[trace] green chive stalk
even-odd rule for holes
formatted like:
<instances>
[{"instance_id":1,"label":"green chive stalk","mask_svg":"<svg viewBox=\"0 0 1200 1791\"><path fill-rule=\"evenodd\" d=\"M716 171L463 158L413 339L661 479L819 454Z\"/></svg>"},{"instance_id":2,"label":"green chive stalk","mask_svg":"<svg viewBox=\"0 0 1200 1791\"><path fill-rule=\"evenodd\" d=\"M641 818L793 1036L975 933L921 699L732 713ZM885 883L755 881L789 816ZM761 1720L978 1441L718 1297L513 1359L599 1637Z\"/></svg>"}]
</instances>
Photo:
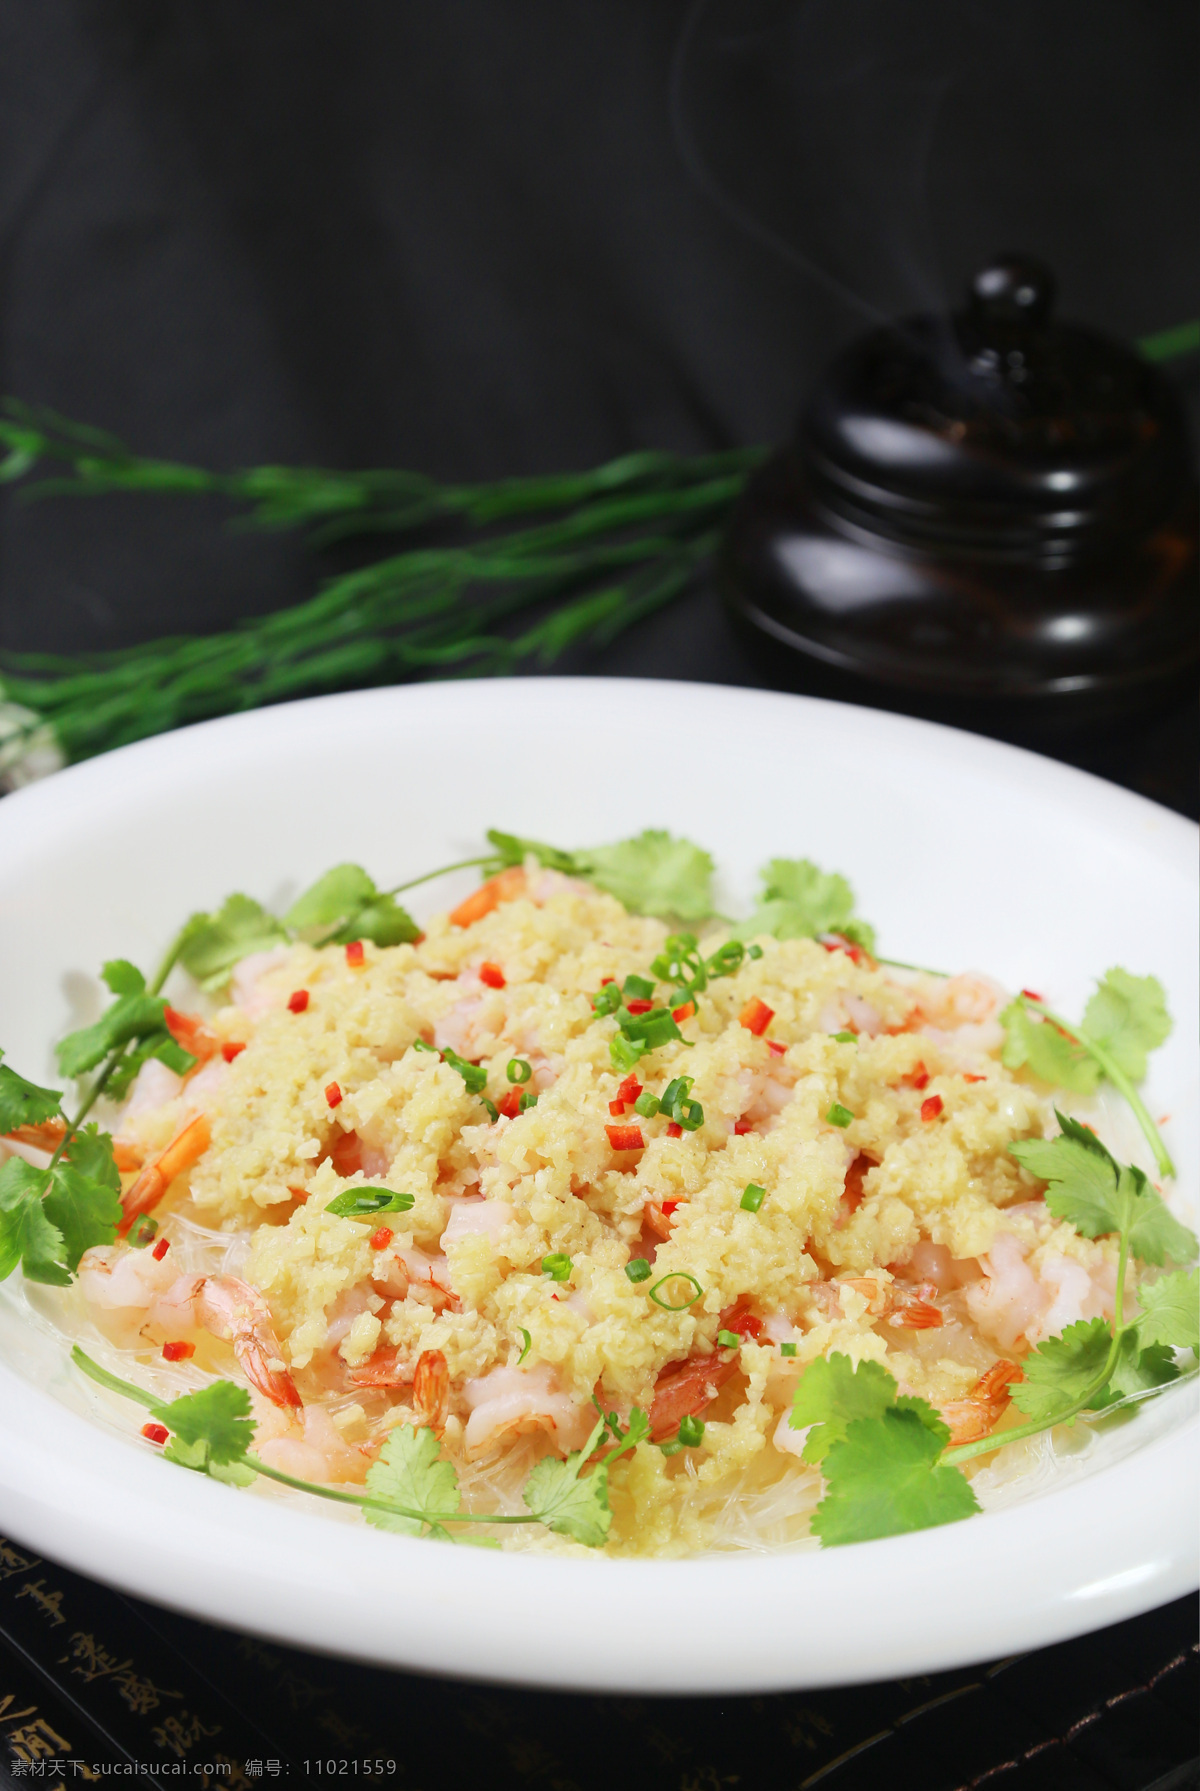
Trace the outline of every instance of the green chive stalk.
<instances>
[{"instance_id":1,"label":"green chive stalk","mask_svg":"<svg viewBox=\"0 0 1200 1791\"><path fill-rule=\"evenodd\" d=\"M307 468L266 467L225 474L137 456L103 433L10 403L0 429L0 481L17 482L49 464L64 475L23 483L22 497L111 493L213 493L244 506L243 527L309 527L314 544L363 532L450 531L449 544L412 546L330 580L309 600L211 636L166 639L123 650L75 657L8 654L0 685L0 775L39 750L42 766L86 757L177 726L298 696L431 675L504 673L531 662L547 666L574 644L602 645L681 594L711 556L731 507L765 450L752 448L687 458L659 452L633 454L584 473L451 486L402 472L339 473Z\"/></svg>"},{"instance_id":2,"label":"green chive stalk","mask_svg":"<svg viewBox=\"0 0 1200 1791\"><path fill-rule=\"evenodd\" d=\"M271 465L225 473L137 455L108 433L8 399L0 416L0 484L20 485L23 499L120 493L219 496L243 508L237 526L264 529L305 528L314 547L352 536L422 532L422 542L329 580L310 599L214 635L165 638L127 649L82 655L7 654L0 664L0 787L175 727L300 696L427 676L508 674L531 662L546 667L575 645L602 646L683 593L709 560L746 478L769 451L759 446L688 457L658 452L634 452L587 472L504 479L482 484L443 484L419 474L389 470L358 472ZM1195 351L1200 325L1189 323L1143 339L1137 346L1158 363ZM425 544L437 532L451 536L446 544Z\"/></svg>"}]
</instances>

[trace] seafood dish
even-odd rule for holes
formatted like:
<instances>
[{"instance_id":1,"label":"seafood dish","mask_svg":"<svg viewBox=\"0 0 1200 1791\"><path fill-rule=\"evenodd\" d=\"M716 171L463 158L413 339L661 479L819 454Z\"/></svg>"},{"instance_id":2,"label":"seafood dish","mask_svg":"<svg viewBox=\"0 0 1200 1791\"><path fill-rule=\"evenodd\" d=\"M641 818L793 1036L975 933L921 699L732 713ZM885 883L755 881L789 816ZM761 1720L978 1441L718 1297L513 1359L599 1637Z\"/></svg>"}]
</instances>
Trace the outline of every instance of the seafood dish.
<instances>
[{"instance_id":1,"label":"seafood dish","mask_svg":"<svg viewBox=\"0 0 1200 1791\"><path fill-rule=\"evenodd\" d=\"M1196 1240L1171 1212L1168 1148L1136 1089L1171 1024L1155 978L1110 968L1078 1023L1036 991L1006 991L980 970L927 970L885 959L844 878L796 858L770 862L755 913L735 923L713 912L709 855L686 841L653 832L587 853L493 833L475 892L419 923L357 865L338 865L279 917L245 894L186 922L153 981L124 960L104 966L111 1006L58 1047L61 1078L79 1082L79 1103L0 1065L0 1272L22 1271L32 1310L57 1328L105 1417L183 1467L227 1482L232 1496L336 1500L393 1533L515 1549L667 1557L725 1550L833 1546L970 1518L1121 1412L1195 1371Z\"/></svg>"}]
</instances>

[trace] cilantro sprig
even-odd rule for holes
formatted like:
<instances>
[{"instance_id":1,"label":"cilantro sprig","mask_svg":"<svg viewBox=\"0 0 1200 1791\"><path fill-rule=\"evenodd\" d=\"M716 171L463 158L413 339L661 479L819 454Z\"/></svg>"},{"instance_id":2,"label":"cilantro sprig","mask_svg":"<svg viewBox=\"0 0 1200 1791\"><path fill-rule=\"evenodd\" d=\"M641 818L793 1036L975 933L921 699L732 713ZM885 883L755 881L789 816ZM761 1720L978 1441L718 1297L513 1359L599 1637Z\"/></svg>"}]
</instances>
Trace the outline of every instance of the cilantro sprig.
<instances>
[{"instance_id":1,"label":"cilantro sprig","mask_svg":"<svg viewBox=\"0 0 1200 1791\"><path fill-rule=\"evenodd\" d=\"M1101 978L1078 1024L1067 1021L1031 993L1023 991L1000 1015L1006 1036L1000 1057L1009 1070L1026 1066L1042 1080L1075 1093L1092 1094L1102 1079L1109 1079L1127 1100L1152 1150L1161 1175L1174 1177L1175 1169L1159 1130L1135 1087L1146 1075L1148 1053L1166 1041L1172 1026L1161 983L1153 976L1138 977L1116 966Z\"/></svg>"},{"instance_id":2,"label":"cilantro sprig","mask_svg":"<svg viewBox=\"0 0 1200 1791\"><path fill-rule=\"evenodd\" d=\"M66 1035L57 1048L58 1067L65 1077L77 1078L98 1071L76 1114L69 1119L62 1107L62 1094L29 1081L0 1062L0 1134L59 1119L63 1129L45 1169L14 1155L0 1166L0 1281L20 1266L28 1280L61 1287L69 1284L86 1249L113 1242L122 1218L121 1187L110 1136L85 1120L101 1095L122 1098L140 1067L153 1056L180 1074L191 1068L197 1060L177 1044L167 1025L167 1004L158 992L174 959L174 948L149 989L141 972L125 959L106 962L101 975L115 999L96 1022Z\"/></svg>"},{"instance_id":3,"label":"cilantro sprig","mask_svg":"<svg viewBox=\"0 0 1200 1791\"><path fill-rule=\"evenodd\" d=\"M546 867L588 881L618 899L631 912L698 922L713 914L712 892L713 861L707 850L661 829L645 829L640 835L609 845L568 851L491 828L486 836L495 849L495 857L484 864L485 875L522 863L530 854Z\"/></svg>"},{"instance_id":4,"label":"cilantro sprig","mask_svg":"<svg viewBox=\"0 0 1200 1791\"><path fill-rule=\"evenodd\" d=\"M759 872L763 887L756 911L734 929L734 938L748 940L767 934L781 940L796 939L836 933L873 953L875 944L875 929L854 914L855 898L849 881L839 873L822 872L811 860L773 859Z\"/></svg>"},{"instance_id":5,"label":"cilantro sprig","mask_svg":"<svg viewBox=\"0 0 1200 1791\"><path fill-rule=\"evenodd\" d=\"M1010 1385L1010 1398L1027 1422L951 1448L942 1417L924 1400L901 1395L889 1371L870 1359L855 1365L841 1352L809 1364L797 1389L788 1423L796 1429L809 1428L802 1459L820 1467L827 1488L813 1519L813 1530L828 1547L962 1520L980 1509L960 1464L1085 1415L1101 1419L1159 1393L1166 1385L1200 1374L1197 1361L1181 1369L1175 1352L1200 1353L1200 1282L1195 1269L1178 1268L1139 1290L1139 1309L1126 1313L1126 1281L1131 1257L1156 1266L1193 1260L1198 1240L1173 1217L1140 1169L1118 1165L1093 1133L1060 1114L1061 1135L1051 1140L1026 1140L1009 1147L1026 1168L1047 1182L1046 1207L1087 1237L1118 1236L1118 1263L1112 1324L1101 1318L1075 1322L1022 1359L1023 1378Z\"/></svg>"},{"instance_id":6,"label":"cilantro sprig","mask_svg":"<svg viewBox=\"0 0 1200 1791\"><path fill-rule=\"evenodd\" d=\"M258 1476L336 1502L358 1506L368 1522L383 1530L447 1541L472 1540L454 1527L537 1523L591 1547L603 1546L612 1521L608 1497L608 1461L593 1459L609 1437L609 1419L602 1414L582 1448L561 1461L547 1456L532 1469L522 1494L529 1515L463 1512L455 1467L441 1452L437 1439L430 1429L399 1424L390 1432L360 1492L309 1482L268 1465L252 1452L255 1429L248 1390L221 1379L169 1403L104 1369L76 1345L71 1352L73 1363L95 1382L144 1406L171 1435L163 1453L172 1462L232 1485L247 1486Z\"/></svg>"}]
</instances>

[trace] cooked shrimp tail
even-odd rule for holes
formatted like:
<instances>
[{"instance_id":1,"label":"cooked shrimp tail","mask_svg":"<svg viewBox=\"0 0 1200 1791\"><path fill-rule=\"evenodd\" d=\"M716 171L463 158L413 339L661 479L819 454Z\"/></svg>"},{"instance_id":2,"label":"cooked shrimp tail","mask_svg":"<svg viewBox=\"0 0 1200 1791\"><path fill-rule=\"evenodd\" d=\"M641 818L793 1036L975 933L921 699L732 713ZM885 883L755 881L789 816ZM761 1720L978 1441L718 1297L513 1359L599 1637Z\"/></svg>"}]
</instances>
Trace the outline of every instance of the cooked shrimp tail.
<instances>
[{"instance_id":1,"label":"cooked shrimp tail","mask_svg":"<svg viewBox=\"0 0 1200 1791\"><path fill-rule=\"evenodd\" d=\"M440 1350L426 1350L418 1357L413 1384L413 1420L417 1427L429 1427L440 1437L444 1429L448 1412L449 1378L447 1359Z\"/></svg>"},{"instance_id":2,"label":"cooked shrimp tail","mask_svg":"<svg viewBox=\"0 0 1200 1791\"><path fill-rule=\"evenodd\" d=\"M152 1211L163 1197L172 1181L194 1165L209 1147L211 1140L211 1129L206 1115L198 1114L187 1122L165 1148L142 1168L136 1179L122 1196L122 1219L119 1229L122 1236L137 1218Z\"/></svg>"},{"instance_id":3,"label":"cooked shrimp tail","mask_svg":"<svg viewBox=\"0 0 1200 1791\"><path fill-rule=\"evenodd\" d=\"M977 1440L991 1433L1010 1404L1009 1385L1023 1377L1020 1367L1012 1361L1001 1359L992 1365L972 1387L964 1398L943 1403L940 1408L942 1416L951 1429L950 1446L956 1446Z\"/></svg>"},{"instance_id":4,"label":"cooked shrimp tail","mask_svg":"<svg viewBox=\"0 0 1200 1791\"><path fill-rule=\"evenodd\" d=\"M251 1384L276 1406L298 1410L303 1403L280 1353L269 1308L257 1290L241 1279L227 1276L202 1278L193 1295L196 1322L222 1341L231 1342L239 1364Z\"/></svg>"}]
</instances>

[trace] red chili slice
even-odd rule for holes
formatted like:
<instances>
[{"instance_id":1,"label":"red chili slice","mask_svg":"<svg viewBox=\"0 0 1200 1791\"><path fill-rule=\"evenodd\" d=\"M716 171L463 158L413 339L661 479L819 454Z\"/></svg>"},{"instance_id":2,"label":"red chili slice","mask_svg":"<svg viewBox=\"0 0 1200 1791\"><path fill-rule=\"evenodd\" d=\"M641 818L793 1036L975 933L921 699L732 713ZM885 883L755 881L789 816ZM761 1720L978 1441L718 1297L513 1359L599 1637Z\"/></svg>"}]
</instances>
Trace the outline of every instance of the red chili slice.
<instances>
[{"instance_id":1,"label":"red chili slice","mask_svg":"<svg viewBox=\"0 0 1200 1791\"><path fill-rule=\"evenodd\" d=\"M605 1129L611 1149L618 1152L640 1150L645 1149L643 1133L639 1125L607 1125Z\"/></svg>"},{"instance_id":2,"label":"red chili slice","mask_svg":"<svg viewBox=\"0 0 1200 1791\"><path fill-rule=\"evenodd\" d=\"M293 992L288 999L287 1006L292 1013L297 1014L304 1012L308 1008L310 998L308 989L301 989Z\"/></svg>"},{"instance_id":3,"label":"red chili slice","mask_svg":"<svg viewBox=\"0 0 1200 1791\"><path fill-rule=\"evenodd\" d=\"M757 1037L762 1035L774 1017L774 1010L756 996L747 1001L739 1015L739 1023Z\"/></svg>"},{"instance_id":4,"label":"red chili slice","mask_svg":"<svg viewBox=\"0 0 1200 1791\"><path fill-rule=\"evenodd\" d=\"M506 978L500 966L490 961L486 961L480 965L478 974L480 979L486 986L498 990L506 987Z\"/></svg>"},{"instance_id":5,"label":"red chili slice","mask_svg":"<svg viewBox=\"0 0 1200 1791\"><path fill-rule=\"evenodd\" d=\"M943 1098L936 1094L927 1098L921 1105L920 1114L922 1121L927 1122L934 1120L942 1113L944 1106Z\"/></svg>"}]
</instances>

